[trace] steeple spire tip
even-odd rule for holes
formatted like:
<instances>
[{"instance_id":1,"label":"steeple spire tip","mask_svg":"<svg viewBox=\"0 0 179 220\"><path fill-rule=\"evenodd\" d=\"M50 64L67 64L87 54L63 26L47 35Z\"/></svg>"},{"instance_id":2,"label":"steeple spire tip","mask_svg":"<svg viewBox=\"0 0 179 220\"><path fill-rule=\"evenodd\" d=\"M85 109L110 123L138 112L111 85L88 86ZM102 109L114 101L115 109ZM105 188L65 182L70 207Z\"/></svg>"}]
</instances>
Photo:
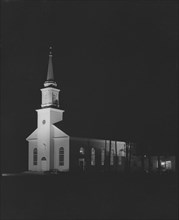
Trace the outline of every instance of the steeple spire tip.
<instances>
[{"instance_id":1,"label":"steeple spire tip","mask_svg":"<svg viewBox=\"0 0 179 220\"><path fill-rule=\"evenodd\" d=\"M48 66L47 79L44 84L45 87L51 86L55 86L56 87L57 85L55 81L54 80L53 68L52 59L52 46L50 46L49 49L49 59Z\"/></svg>"}]
</instances>

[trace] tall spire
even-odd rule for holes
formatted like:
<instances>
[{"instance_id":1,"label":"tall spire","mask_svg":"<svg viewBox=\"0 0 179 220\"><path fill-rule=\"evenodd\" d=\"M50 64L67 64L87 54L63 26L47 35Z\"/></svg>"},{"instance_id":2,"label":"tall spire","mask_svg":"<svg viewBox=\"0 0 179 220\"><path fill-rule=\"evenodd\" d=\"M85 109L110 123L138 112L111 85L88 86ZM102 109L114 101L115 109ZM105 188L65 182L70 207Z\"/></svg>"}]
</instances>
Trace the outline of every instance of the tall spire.
<instances>
[{"instance_id":1,"label":"tall spire","mask_svg":"<svg viewBox=\"0 0 179 220\"><path fill-rule=\"evenodd\" d=\"M47 77L47 81L53 81L54 79L53 71L52 56L52 47L50 47L49 50L50 50L49 53L49 57L48 68Z\"/></svg>"},{"instance_id":2,"label":"tall spire","mask_svg":"<svg viewBox=\"0 0 179 220\"><path fill-rule=\"evenodd\" d=\"M45 87L51 86L55 86L56 87L57 85L55 81L54 80L53 68L52 57L52 48L50 45L49 50L49 58L48 67L47 78L44 84Z\"/></svg>"}]
</instances>

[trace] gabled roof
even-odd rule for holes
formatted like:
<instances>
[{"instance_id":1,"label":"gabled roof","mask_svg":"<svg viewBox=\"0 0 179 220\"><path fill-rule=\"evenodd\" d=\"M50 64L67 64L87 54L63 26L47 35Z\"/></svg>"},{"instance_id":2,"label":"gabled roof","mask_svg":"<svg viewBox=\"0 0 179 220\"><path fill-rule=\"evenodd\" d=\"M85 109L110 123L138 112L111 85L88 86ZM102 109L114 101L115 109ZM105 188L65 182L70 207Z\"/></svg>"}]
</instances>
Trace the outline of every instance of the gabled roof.
<instances>
[{"instance_id":1,"label":"gabled roof","mask_svg":"<svg viewBox=\"0 0 179 220\"><path fill-rule=\"evenodd\" d=\"M54 138L67 137L68 135L64 132L58 128L54 125L52 125L52 126L54 130L53 134L54 132L54 137L53 135Z\"/></svg>"},{"instance_id":2,"label":"gabled roof","mask_svg":"<svg viewBox=\"0 0 179 220\"><path fill-rule=\"evenodd\" d=\"M58 128L54 125L52 125L52 126L54 130L54 136L52 137L56 138L63 137L67 137L68 135L64 132ZM39 129L37 129L29 135L26 139L27 141L32 140L37 140L37 130Z\"/></svg>"},{"instance_id":3,"label":"gabled roof","mask_svg":"<svg viewBox=\"0 0 179 220\"><path fill-rule=\"evenodd\" d=\"M37 138L37 129L29 135L26 139L27 141L32 140L38 139Z\"/></svg>"},{"instance_id":4,"label":"gabled roof","mask_svg":"<svg viewBox=\"0 0 179 220\"><path fill-rule=\"evenodd\" d=\"M116 138L105 135L106 136L95 135L91 130L91 133L87 133L87 132L81 130L81 132L77 131L77 129L72 128L63 121L61 121L56 123L55 124L57 128L58 128L58 127L64 131L67 131L68 135L72 139L81 139L90 140L88 139L95 140L108 140L122 142L126 142L125 140L121 139L121 141L118 137L116 140Z\"/></svg>"}]
</instances>

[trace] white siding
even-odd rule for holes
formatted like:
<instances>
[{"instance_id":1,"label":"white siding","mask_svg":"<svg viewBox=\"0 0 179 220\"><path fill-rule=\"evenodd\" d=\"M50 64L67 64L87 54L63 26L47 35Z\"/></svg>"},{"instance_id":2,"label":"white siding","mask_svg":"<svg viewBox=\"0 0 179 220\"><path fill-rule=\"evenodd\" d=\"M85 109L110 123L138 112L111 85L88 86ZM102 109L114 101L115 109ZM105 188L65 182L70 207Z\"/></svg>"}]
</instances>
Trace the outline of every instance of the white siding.
<instances>
[{"instance_id":1,"label":"white siding","mask_svg":"<svg viewBox=\"0 0 179 220\"><path fill-rule=\"evenodd\" d=\"M36 164L38 165L33 165L33 154L34 148L37 148L37 141L35 140L30 140L29 143L29 153L28 160L29 158L28 163L28 170L35 171L37 171L39 166L39 163ZM37 154L38 156L38 153Z\"/></svg>"},{"instance_id":2,"label":"white siding","mask_svg":"<svg viewBox=\"0 0 179 220\"><path fill-rule=\"evenodd\" d=\"M59 170L60 171L69 171L69 137L67 136L68 137L54 138L54 168ZM64 166L60 166L59 163L59 151L60 147L63 147L64 149Z\"/></svg>"}]
</instances>

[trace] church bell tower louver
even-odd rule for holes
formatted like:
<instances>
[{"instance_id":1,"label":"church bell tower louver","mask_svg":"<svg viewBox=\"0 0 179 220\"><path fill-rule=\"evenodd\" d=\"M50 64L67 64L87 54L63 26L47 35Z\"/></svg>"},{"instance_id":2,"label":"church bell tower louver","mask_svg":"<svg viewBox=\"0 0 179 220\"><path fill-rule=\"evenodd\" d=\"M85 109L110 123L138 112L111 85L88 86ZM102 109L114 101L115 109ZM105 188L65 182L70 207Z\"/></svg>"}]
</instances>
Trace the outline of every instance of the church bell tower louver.
<instances>
[{"instance_id":1,"label":"church bell tower louver","mask_svg":"<svg viewBox=\"0 0 179 220\"><path fill-rule=\"evenodd\" d=\"M48 64L47 78L44 84L44 88L41 89L42 96L41 103L41 109L36 110L38 118L37 123L37 129L25 140L29 141L29 170L36 171L46 171L50 170L69 171L69 136L55 126L54 124L63 120L63 110L59 109L59 89L57 89L57 84L54 79L53 67L52 58L52 47L50 47L49 59Z\"/></svg>"}]
</instances>

